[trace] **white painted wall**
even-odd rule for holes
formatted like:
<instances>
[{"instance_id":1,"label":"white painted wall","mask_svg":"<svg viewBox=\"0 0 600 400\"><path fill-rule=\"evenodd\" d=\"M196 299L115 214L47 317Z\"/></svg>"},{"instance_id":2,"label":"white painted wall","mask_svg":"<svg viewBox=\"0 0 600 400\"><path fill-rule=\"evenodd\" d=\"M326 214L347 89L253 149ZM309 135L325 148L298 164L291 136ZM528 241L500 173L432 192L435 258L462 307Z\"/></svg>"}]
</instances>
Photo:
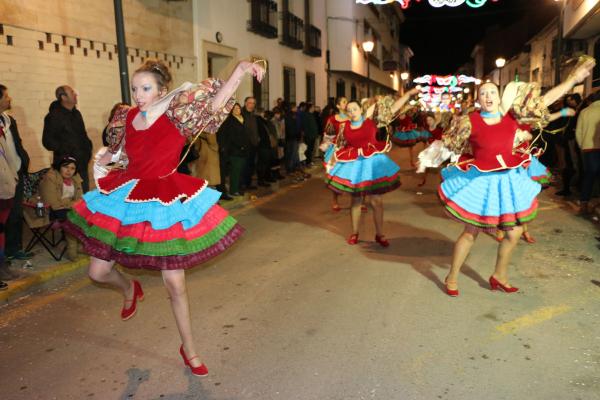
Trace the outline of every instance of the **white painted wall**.
<instances>
[{"instance_id":1,"label":"white painted wall","mask_svg":"<svg viewBox=\"0 0 600 400\"><path fill-rule=\"evenodd\" d=\"M321 0L312 0L312 24L321 29L321 40L322 56L318 58L306 56L301 50L297 50L281 45L278 38L270 39L248 31L246 25L250 17L250 3L246 0L193 0L194 7L195 41L196 53L199 57L198 68L198 79L207 78L205 59L207 51L229 51L233 56L229 70L233 69L237 61L257 57L268 60L269 102L272 106L277 97L283 97L283 65L296 68L296 102L304 101L306 97L306 72L315 73L316 105L326 104L326 68L325 61L327 38L325 26L325 2ZM245 77L235 97L241 100L252 94L252 79ZM290 11L304 20L304 0L290 0ZM214 36L218 30L223 34L223 41L219 45ZM282 10L280 1L278 1L278 13ZM281 21L279 21L279 33L281 36Z\"/></svg>"},{"instance_id":2,"label":"white painted wall","mask_svg":"<svg viewBox=\"0 0 600 400\"><path fill-rule=\"evenodd\" d=\"M570 35L582 19L586 17L600 2L600 0L583 0L580 6L576 9L572 8L571 0L565 9L563 31L563 35L566 36Z\"/></svg>"}]
</instances>

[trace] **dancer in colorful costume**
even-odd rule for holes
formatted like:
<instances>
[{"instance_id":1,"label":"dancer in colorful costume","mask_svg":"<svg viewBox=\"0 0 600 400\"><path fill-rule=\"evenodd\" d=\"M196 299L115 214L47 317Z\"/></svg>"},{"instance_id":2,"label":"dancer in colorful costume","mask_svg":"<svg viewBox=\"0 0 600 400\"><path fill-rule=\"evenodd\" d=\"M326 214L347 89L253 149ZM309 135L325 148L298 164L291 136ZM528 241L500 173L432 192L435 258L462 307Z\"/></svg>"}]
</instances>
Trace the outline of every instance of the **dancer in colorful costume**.
<instances>
[{"instance_id":1,"label":"dancer in colorful costume","mask_svg":"<svg viewBox=\"0 0 600 400\"><path fill-rule=\"evenodd\" d=\"M525 141L517 145L515 151L524 154L531 154L531 159L527 169L527 173L530 178L541 185L543 189L547 188L550 184L552 175L549 169L539 161L539 157L544 153L545 148L533 147L534 141ZM556 112L549 115L548 123L563 117L575 115L575 110L570 108L563 108L560 112ZM521 239L530 244L536 243L535 239L529 232L528 224L524 222ZM505 231L501 230L496 230L496 240L500 242L505 238ZM527 124L523 124L518 127L525 131L531 132L531 126ZM537 137L542 137L541 134Z\"/></svg>"},{"instance_id":2,"label":"dancer in colorful costume","mask_svg":"<svg viewBox=\"0 0 600 400\"><path fill-rule=\"evenodd\" d=\"M65 228L80 240L91 257L89 275L94 281L115 286L122 292L125 301L120 316L125 321L136 313L137 303L145 297L140 282L126 278L114 267L115 261L126 267L161 271L181 339L180 355L194 375L203 376L209 372L197 355L193 339L185 280L185 270L219 255L239 238L243 230L227 212L216 204L221 194L209 188L206 181L175 172L187 137L197 136L201 132L215 133L235 102L232 97L245 73L250 73L260 81L265 70L256 63L241 62L226 83L212 78L195 85L187 83L167 95L171 74L163 61L147 60L133 75L131 85L136 107L117 111L108 128L110 146L107 152L98 156L95 170L102 174L110 162L115 163L106 176L97 179L97 190L86 193L69 214Z\"/></svg>"},{"instance_id":3,"label":"dancer in colorful costume","mask_svg":"<svg viewBox=\"0 0 600 400\"><path fill-rule=\"evenodd\" d=\"M325 152L324 157L324 165L326 169L327 164L331 159L335 150L335 146L341 124L348 121L348 118L346 114L346 108L348 101L344 96L336 98L335 103L336 113L328 117L325 126L323 135L324 139L320 149ZM332 210L336 212L340 211L341 209L338 202L339 193L335 191L332 191Z\"/></svg>"},{"instance_id":4,"label":"dancer in colorful costume","mask_svg":"<svg viewBox=\"0 0 600 400\"><path fill-rule=\"evenodd\" d=\"M347 242L352 245L358 243L358 232L361 214L361 201L364 196L369 195L376 231L375 241L383 247L389 246L389 242L383 234L383 207L382 194L392 191L400 186L399 167L385 153L391 149L391 144L388 140L387 128L396 113L416 90L409 92L399 99L395 100L388 96L380 99L363 114L363 109L357 101L350 101L347 106L348 121L341 124L335 150L327 165L326 184L332 190L339 193L348 193L352 195L351 219L352 225L352 233Z\"/></svg>"},{"instance_id":5,"label":"dancer in colorful costume","mask_svg":"<svg viewBox=\"0 0 600 400\"><path fill-rule=\"evenodd\" d=\"M445 280L447 294L451 296L459 295L457 281L460 270L479 232L486 231L493 233L498 229L505 230L507 239L500 243L494 272L488 279L492 290L501 289L509 294L519 290L508 283L508 267L512 253L523 231L522 224L534 219L537 212L537 196L542 187L528 176L526 169L531 161L531 154L519 154L515 152L515 135L518 143L532 139L529 133L518 129L520 123L534 123L543 125L547 123L549 114L546 104L550 104L588 76L595 63L593 59L586 58L582 60L568 79L541 97L536 84L510 83L505 90L505 99L511 109L501 109L498 88L489 82L479 88L479 101L482 107L481 113L473 113L455 120L444 136L442 145L431 146L419 155L421 172L425 167L437 166L450 157L456 162L442 171L443 181L438 190L439 197L450 215L465 224L465 228L455 245L450 272Z\"/></svg>"},{"instance_id":6,"label":"dancer in colorful costume","mask_svg":"<svg viewBox=\"0 0 600 400\"><path fill-rule=\"evenodd\" d=\"M421 120L418 108L414 107L409 107L408 109L401 111L400 116L393 122L394 131L391 139L394 144L400 147L407 148L409 155L409 159L410 165L414 167L415 165L414 161L413 148L417 143L424 143L428 141L431 136L426 127L421 126ZM415 118L417 122L414 121Z\"/></svg>"}]
</instances>

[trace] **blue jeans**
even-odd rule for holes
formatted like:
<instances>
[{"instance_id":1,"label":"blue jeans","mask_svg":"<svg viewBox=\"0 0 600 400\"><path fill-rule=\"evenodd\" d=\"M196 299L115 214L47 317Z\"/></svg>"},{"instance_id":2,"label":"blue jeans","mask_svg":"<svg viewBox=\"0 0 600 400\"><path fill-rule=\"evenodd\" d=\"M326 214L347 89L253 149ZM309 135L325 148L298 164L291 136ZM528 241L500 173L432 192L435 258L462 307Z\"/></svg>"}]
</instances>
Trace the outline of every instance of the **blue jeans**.
<instances>
[{"instance_id":1,"label":"blue jeans","mask_svg":"<svg viewBox=\"0 0 600 400\"><path fill-rule=\"evenodd\" d=\"M592 151L590 152L583 152L583 175L581 195L580 199L582 202L586 202L590 200L592 196L595 181L600 177L600 151Z\"/></svg>"}]
</instances>

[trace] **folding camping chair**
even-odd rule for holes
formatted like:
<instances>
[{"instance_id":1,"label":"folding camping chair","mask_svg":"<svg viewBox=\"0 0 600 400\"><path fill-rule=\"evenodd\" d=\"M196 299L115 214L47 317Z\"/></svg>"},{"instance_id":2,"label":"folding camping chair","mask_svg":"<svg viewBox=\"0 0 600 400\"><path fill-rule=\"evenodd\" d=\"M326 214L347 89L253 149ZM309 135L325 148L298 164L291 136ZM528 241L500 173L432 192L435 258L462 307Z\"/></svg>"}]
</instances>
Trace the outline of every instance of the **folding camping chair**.
<instances>
[{"instance_id":1,"label":"folding camping chair","mask_svg":"<svg viewBox=\"0 0 600 400\"><path fill-rule=\"evenodd\" d=\"M50 221L49 216L50 207L44 203L43 211L41 216L36 213L39 193L39 183L50 168L46 168L41 170L27 175L25 179L24 187L23 217L27 226L32 233L32 237L25 249L26 252L30 251L37 243L41 244L52 257L55 261L60 261L66 251L66 243L64 232L60 228L60 224L57 222ZM61 242L65 242L64 246L61 251L59 247ZM60 233L56 232L60 229Z\"/></svg>"}]
</instances>

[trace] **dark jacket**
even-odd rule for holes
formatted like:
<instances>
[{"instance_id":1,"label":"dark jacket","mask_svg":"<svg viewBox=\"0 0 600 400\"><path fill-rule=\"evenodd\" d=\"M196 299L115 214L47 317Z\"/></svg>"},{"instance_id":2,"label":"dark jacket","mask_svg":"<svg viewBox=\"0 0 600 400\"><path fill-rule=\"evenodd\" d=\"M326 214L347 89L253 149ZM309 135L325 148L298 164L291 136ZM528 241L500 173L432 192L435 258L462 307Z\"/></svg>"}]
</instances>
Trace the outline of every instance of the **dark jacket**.
<instances>
[{"instance_id":1,"label":"dark jacket","mask_svg":"<svg viewBox=\"0 0 600 400\"><path fill-rule=\"evenodd\" d=\"M11 116L9 116L10 120L10 132L11 132L15 147L18 156L21 160L21 167L19 171L17 171L20 179L28 172L30 160L29 156L27 152L23 147L22 142L15 119Z\"/></svg>"},{"instance_id":2,"label":"dark jacket","mask_svg":"<svg viewBox=\"0 0 600 400\"><path fill-rule=\"evenodd\" d=\"M270 123L263 118L259 116L257 117L259 137L259 141L258 148L269 149L271 148L271 142L269 132L270 127L267 125ZM274 126L271 125L274 131Z\"/></svg>"},{"instance_id":3,"label":"dark jacket","mask_svg":"<svg viewBox=\"0 0 600 400\"><path fill-rule=\"evenodd\" d=\"M258 116L256 114L248 112L245 108L242 108L242 115L244 119L244 126L246 127L246 131L249 136L250 143L255 147L258 146L260 139Z\"/></svg>"},{"instance_id":4,"label":"dark jacket","mask_svg":"<svg viewBox=\"0 0 600 400\"><path fill-rule=\"evenodd\" d=\"M226 156L245 157L249 156L249 151L251 144L250 139L250 135L245 126L236 118L231 114L222 124L216 134L220 153Z\"/></svg>"},{"instance_id":5,"label":"dark jacket","mask_svg":"<svg viewBox=\"0 0 600 400\"><path fill-rule=\"evenodd\" d=\"M285 116L285 138L286 142L288 142L300 140L301 136L301 131L299 130L297 121L298 115L290 112Z\"/></svg>"},{"instance_id":6,"label":"dark jacket","mask_svg":"<svg viewBox=\"0 0 600 400\"><path fill-rule=\"evenodd\" d=\"M92 143L87 134L81 113L75 108L72 110L65 109L57 99L49 106L49 111L44 120L44 125L42 142L45 148L54 153L54 161L60 160L65 156L71 156L77 159L78 167L84 166L87 170L87 165L91 159Z\"/></svg>"},{"instance_id":7,"label":"dark jacket","mask_svg":"<svg viewBox=\"0 0 600 400\"><path fill-rule=\"evenodd\" d=\"M319 126L317 121L313 113L308 113L303 113L303 129L304 133L305 141L310 141L314 142L314 140L318 137L319 133Z\"/></svg>"}]
</instances>

